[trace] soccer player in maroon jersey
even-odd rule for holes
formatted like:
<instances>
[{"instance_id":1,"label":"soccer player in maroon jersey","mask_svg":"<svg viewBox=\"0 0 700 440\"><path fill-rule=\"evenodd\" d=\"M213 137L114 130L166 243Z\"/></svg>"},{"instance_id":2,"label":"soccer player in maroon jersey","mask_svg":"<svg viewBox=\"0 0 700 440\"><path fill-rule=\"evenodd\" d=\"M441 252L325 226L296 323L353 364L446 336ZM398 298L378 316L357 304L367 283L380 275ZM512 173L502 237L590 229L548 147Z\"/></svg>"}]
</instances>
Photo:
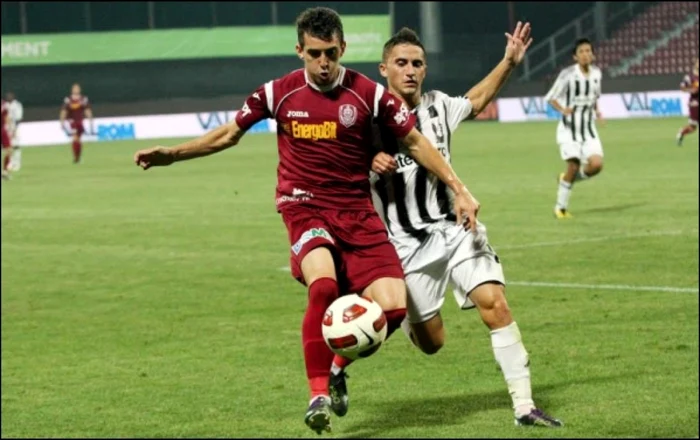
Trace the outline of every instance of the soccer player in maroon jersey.
<instances>
[{"instance_id":1,"label":"soccer player in maroon jersey","mask_svg":"<svg viewBox=\"0 0 700 440\"><path fill-rule=\"evenodd\" d=\"M64 97L64 103L59 116L61 125L67 135L72 136L72 147L74 163L79 164L81 160L82 145L81 141L81 137L85 130L83 122L86 117L89 119L91 133L94 133L93 116L92 110L87 96L81 94L81 86L77 83L73 84L70 97ZM66 126L66 118L71 122Z\"/></svg>"},{"instance_id":2,"label":"soccer player in maroon jersey","mask_svg":"<svg viewBox=\"0 0 700 440\"><path fill-rule=\"evenodd\" d=\"M689 119L688 124L679 131L677 135L677 145L680 147L685 136L695 131L698 125L698 119L699 99L698 95L699 91L699 68L698 61L697 59L692 74L686 75L681 83L681 90L690 94L689 103Z\"/></svg>"},{"instance_id":3,"label":"soccer player in maroon jersey","mask_svg":"<svg viewBox=\"0 0 700 440\"><path fill-rule=\"evenodd\" d=\"M278 124L277 136L279 157L276 205L287 228L291 246L290 263L293 277L308 287L308 303L302 326L302 338L307 375L311 392L311 400L304 421L315 432L330 431L329 373L334 355L323 341L321 325L325 309L342 293L358 293L377 302L385 312L390 333L400 326L406 312L406 293L401 262L372 203L368 175L374 154L372 125L376 122L394 135L410 157L435 175L455 193L453 205L457 223L474 229L479 205L441 155L414 126L415 118L401 100L387 92L384 87L339 63L346 47L341 20L337 13L329 8L318 7L306 10L297 19L298 42L296 50L305 67L262 85L249 96L233 121L196 139L171 148L157 147L136 152L134 159L137 165L145 169L217 153L238 143L248 129L261 119L274 118Z\"/></svg>"},{"instance_id":4,"label":"soccer player in maroon jersey","mask_svg":"<svg viewBox=\"0 0 700 440\"><path fill-rule=\"evenodd\" d=\"M9 180L9 167L12 151L12 143L8 128L9 110L9 103L2 98L1 105L1 142L2 148L5 153L5 156L3 160L2 175L3 180Z\"/></svg>"}]
</instances>

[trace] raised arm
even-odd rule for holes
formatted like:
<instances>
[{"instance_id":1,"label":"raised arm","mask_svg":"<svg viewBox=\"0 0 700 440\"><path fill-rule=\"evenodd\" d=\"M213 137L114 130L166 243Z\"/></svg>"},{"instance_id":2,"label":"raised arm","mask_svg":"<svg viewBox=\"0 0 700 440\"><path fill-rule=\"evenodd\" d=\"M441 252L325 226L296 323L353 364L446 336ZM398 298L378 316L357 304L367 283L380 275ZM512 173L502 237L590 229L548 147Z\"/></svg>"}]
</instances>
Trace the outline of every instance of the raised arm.
<instances>
[{"instance_id":1,"label":"raised arm","mask_svg":"<svg viewBox=\"0 0 700 440\"><path fill-rule=\"evenodd\" d=\"M530 23L524 23L518 22L514 31L513 35L506 33L507 43L504 57L489 74L469 90L464 96L472 102L472 111L470 118L474 117L483 110L493 99L508 79L511 73L522 61L526 51L531 44L533 40L530 36L531 29Z\"/></svg>"}]
</instances>

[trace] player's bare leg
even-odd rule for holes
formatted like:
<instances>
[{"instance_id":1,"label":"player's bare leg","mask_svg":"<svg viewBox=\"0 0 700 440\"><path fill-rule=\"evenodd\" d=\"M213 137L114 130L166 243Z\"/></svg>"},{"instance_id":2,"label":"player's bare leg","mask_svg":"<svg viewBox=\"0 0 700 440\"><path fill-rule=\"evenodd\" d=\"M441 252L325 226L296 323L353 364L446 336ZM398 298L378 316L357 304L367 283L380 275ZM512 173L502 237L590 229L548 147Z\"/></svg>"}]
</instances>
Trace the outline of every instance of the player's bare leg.
<instances>
[{"instance_id":1,"label":"player's bare leg","mask_svg":"<svg viewBox=\"0 0 700 440\"><path fill-rule=\"evenodd\" d=\"M535 407L532 397L528 354L523 344L520 332L517 324L513 319L505 297L505 288L502 284L495 282L487 282L478 286L471 291L469 297L479 310L483 322L490 329L492 346L495 358L499 365L503 374L513 401L516 425L534 425L550 427L562 427L562 422L547 415Z\"/></svg>"},{"instance_id":2,"label":"player's bare leg","mask_svg":"<svg viewBox=\"0 0 700 440\"><path fill-rule=\"evenodd\" d=\"M387 339L400 326L406 314L406 287L403 279L385 277L375 280L362 292L361 296L371 299L382 307L387 320ZM346 380L347 376L345 369L352 361L339 355L335 355L332 362L329 388L332 401L331 407L336 415L343 416L347 413L349 402Z\"/></svg>"},{"instance_id":3,"label":"player's bare leg","mask_svg":"<svg viewBox=\"0 0 700 440\"><path fill-rule=\"evenodd\" d=\"M682 146L682 143L685 136L694 132L697 128L697 122L693 123L692 121L689 123L679 131L676 137L677 142L677 146Z\"/></svg>"},{"instance_id":4,"label":"player's bare leg","mask_svg":"<svg viewBox=\"0 0 700 440\"><path fill-rule=\"evenodd\" d=\"M560 174L558 180L558 186L557 199L554 211L555 217L559 219L571 218L572 217L568 210L568 204L573 184L576 179L580 169L580 160L572 158L567 160L567 168L565 172Z\"/></svg>"},{"instance_id":5,"label":"player's bare leg","mask_svg":"<svg viewBox=\"0 0 700 440\"><path fill-rule=\"evenodd\" d=\"M339 295L339 289L336 276L334 260L330 250L325 247L318 247L309 252L301 262L301 268L308 290L308 303L302 326L302 338L306 370L311 394L311 400L305 416L305 424L320 435L324 431L331 432L329 384L329 377L328 372L333 359L333 354L324 341L322 333L322 320L326 309Z\"/></svg>"},{"instance_id":6,"label":"player's bare leg","mask_svg":"<svg viewBox=\"0 0 700 440\"><path fill-rule=\"evenodd\" d=\"M578 181L586 180L595 176L601 172L603 167L603 157L599 155L592 155L587 158L584 166L579 167L579 171L576 175L575 180Z\"/></svg>"},{"instance_id":7,"label":"player's bare leg","mask_svg":"<svg viewBox=\"0 0 700 440\"><path fill-rule=\"evenodd\" d=\"M408 320L404 320L402 324L402 328L413 344L417 347L424 353L429 355L437 353L444 345L445 339L445 334L443 321L439 311L436 315L423 322L409 324Z\"/></svg>"},{"instance_id":8,"label":"player's bare leg","mask_svg":"<svg viewBox=\"0 0 700 440\"><path fill-rule=\"evenodd\" d=\"M8 146L3 146L2 150L4 154L2 172L2 180L10 180L10 168L12 148Z\"/></svg>"}]
</instances>

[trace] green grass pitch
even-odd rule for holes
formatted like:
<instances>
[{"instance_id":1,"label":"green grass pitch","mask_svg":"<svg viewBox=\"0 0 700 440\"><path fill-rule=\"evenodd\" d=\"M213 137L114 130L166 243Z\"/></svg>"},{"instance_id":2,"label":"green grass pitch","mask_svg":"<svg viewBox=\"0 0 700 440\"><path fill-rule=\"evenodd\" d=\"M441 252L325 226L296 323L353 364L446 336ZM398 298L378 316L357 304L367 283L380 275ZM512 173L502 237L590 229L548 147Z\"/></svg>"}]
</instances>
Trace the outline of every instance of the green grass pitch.
<instances>
[{"instance_id":1,"label":"green grass pitch","mask_svg":"<svg viewBox=\"0 0 700 440\"><path fill-rule=\"evenodd\" d=\"M302 423L309 398L299 337L306 292L285 270L289 254L286 231L274 206L277 154L273 135L249 135L237 147L218 155L145 172L132 163L133 152L153 142L116 142L85 145L85 164L72 166L70 145L24 149L22 170L2 186L2 437L318 437ZM556 221L552 214L557 186L554 179L562 169L552 122L521 124L465 123L453 137L454 168L483 205L480 214L510 282L506 295L530 355L534 398L539 406L567 423L559 432L514 427L509 396L492 354L488 333L475 311L459 312L449 292L443 311L448 339L441 353L428 357L412 347L399 330L376 355L349 368L350 411L345 418L333 418L333 437L698 437L698 136L692 133L678 149L673 138L684 120L678 119L611 121L600 130L606 152L603 174L575 186L571 199L572 221Z\"/></svg>"}]
</instances>

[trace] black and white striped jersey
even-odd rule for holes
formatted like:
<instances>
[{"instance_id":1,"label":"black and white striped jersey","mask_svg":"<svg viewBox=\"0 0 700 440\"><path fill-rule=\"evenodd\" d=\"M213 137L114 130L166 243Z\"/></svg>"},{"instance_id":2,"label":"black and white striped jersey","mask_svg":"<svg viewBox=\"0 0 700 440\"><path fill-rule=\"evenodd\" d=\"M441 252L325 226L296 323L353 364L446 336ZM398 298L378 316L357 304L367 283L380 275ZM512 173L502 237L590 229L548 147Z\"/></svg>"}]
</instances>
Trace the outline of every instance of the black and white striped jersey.
<instances>
[{"instance_id":1,"label":"black and white striped jersey","mask_svg":"<svg viewBox=\"0 0 700 440\"><path fill-rule=\"evenodd\" d=\"M381 149L395 158L398 168L395 173L389 176L380 176L372 172L370 176L372 187L373 204L387 227L391 238L413 237L421 241L427 236L426 227L443 219L455 219L452 210L452 193L440 180L414 161L403 146L399 146L397 140L379 129ZM469 99L464 97L451 97L440 91L431 91L422 95L420 104L413 111L417 118L416 128L424 134L443 155L450 162L450 145L452 133L472 112L472 105Z\"/></svg>"},{"instance_id":2,"label":"black and white striped jersey","mask_svg":"<svg viewBox=\"0 0 700 440\"><path fill-rule=\"evenodd\" d=\"M598 133L595 124L595 108L597 101L601 94L602 72L598 67L591 65L587 77L577 63L562 70L551 88L545 97L545 101L557 100L563 108L572 108L573 112L569 117L562 115L558 129L562 134L565 129L572 142L583 142L598 138Z\"/></svg>"}]
</instances>

